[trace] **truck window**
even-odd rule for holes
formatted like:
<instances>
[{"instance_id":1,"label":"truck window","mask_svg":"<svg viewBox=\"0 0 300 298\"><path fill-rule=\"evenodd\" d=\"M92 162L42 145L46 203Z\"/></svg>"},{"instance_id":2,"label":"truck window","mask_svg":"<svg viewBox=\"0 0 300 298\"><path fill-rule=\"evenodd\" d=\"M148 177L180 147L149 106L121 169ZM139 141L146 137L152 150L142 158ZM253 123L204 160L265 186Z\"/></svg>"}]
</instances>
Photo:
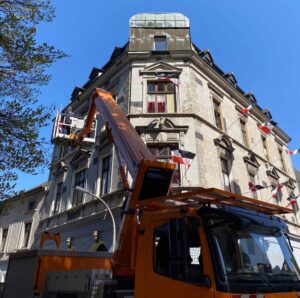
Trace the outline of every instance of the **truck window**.
<instances>
[{"instance_id":1,"label":"truck window","mask_svg":"<svg viewBox=\"0 0 300 298\"><path fill-rule=\"evenodd\" d=\"M154 231L154 271L162 275L189 283L200 284L203 280L201 246L198 228L199 226L197 218L185 217L187 218L172 219L168 222L155 228Z\"/></svg>"}]
</instances>

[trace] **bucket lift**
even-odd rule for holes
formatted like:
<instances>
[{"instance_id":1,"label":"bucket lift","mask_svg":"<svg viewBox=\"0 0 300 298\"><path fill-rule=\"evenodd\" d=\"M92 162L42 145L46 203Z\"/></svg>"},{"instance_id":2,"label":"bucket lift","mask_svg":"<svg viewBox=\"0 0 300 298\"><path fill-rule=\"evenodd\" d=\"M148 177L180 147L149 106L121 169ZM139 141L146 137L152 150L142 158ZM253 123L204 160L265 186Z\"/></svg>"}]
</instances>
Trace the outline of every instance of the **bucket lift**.
<instances>
[{"instance_id":1,"label":"bucket lift","mask_svg":"<svg viewBox=\"0 0 300 298\"><path fill-rule=\"evenodd\" d=\"M83 128L85 123L86 117L77 117L77 116L64 113L61 113L56 115L54 123L51 142L55 144L66 143L70 142L70 134L75 134ZM88 143L95 143L97 125L97 121L94 117L90 131L82 141Z\"/></svg>"}]
</instances>

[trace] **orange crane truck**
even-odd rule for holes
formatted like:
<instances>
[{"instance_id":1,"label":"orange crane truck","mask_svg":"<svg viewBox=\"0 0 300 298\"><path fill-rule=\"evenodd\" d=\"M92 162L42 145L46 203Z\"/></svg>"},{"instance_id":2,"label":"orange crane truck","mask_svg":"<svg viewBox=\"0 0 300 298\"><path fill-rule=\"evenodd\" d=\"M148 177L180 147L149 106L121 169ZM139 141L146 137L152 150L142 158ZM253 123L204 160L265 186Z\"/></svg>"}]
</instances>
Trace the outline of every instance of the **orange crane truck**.
<instances>
[{"instance_id":1,"label":"orange crane truck","mask_svg":"<svg viewBox=\"0 0 300 298\"><path fill-rule=\"evenodd\" d=\"M293 255L286 224L278 215L291 212L290 209L214 188L200 188L195 191L176 194L170 194L169 189L175 165L171 163L164 163L156 160L119 107L110 93L97 88L91 99L91 103L84 127L79 133L70 136L78 145L89 132L96 110L100 113L107 126L108 137L115 145L118 152L121 178L129 194L124 209L116 250L112 253L60 252L51 253L47 251L27 252L27 260L30 254L35 254L35 261L30 263L32 273L31 296L26 296L24 291L17 289L17 281L21 274L16 268L26 259L26 253L18 253L11 255L7 276L7 285L3 297L42 297L61 298L90 297L113 298L265 298L300 298L300 271ZM133 181L130 187L127 179L126 171L128 171ZM21 291L24 295L8 296Z\"/></svg>"}]
</instances>

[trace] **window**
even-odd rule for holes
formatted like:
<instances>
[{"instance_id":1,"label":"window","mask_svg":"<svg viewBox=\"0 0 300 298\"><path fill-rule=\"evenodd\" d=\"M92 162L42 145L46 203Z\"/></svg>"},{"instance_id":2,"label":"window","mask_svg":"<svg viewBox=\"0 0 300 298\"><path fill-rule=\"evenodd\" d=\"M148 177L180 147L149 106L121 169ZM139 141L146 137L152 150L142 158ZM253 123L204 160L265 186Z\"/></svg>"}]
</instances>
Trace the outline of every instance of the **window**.
<instances>
[{"instance_id":1,"label":"window","mask_svg":"<svg viewBox=\"0 0 300 298\"><path fill-rule=\"evenodd\" d=\"M215 100L213 100L214 111L215 121L215 125L221 130L223 129L222 122L220 106L220 102L219 102Z\"/></svg>"},{"instance_id":2,"label":"window","mask_svg":"<svg viewBox=\"0 0 300 298\"><path fill-rule=\"evenodd\" d=\"M8 228L3 228L2 231L2 235L1 248L2 253L5 249L6 244L7 240L8 232Z\"/></svg>"},{"instance_id":3,"label":"window","mask_svg":"<svg viewBox=\"0 0 300 298\"><path fill-rule=\"evenodd\" d=\"M266 159L269 160L267 145L267 142L266 137L262 136L261 135L263 148L264 154Z\"/></svg>"},{"instance_id":4,"label":"window","mask_svg":"<svg viewBox=\"0 0 300 298\"><path fill-rule=\"evenodd\" d=\"M110 186L110 181L111 163L111 156L106 156L108 157L103 158L102 163L102 167L101 184L101 188L100 195L108 194Z\"/></svg>"},{"instance_id":5,"label":"window","mask_svg":"<svg viewBox=\"0 0 300 298\"><path fill-rule=\"evenodd\" d=\"M150 113L173 113L176 111L175 100L175 87L174 83L166 81L156 81L154 82L148 82L147 85L147 112Z\"/></svg>"},{"instance_id":6,"label":"window","mask_svg":"<svg viewBox=\"0 0 300 298\"><path fill-rule=\"evenodd\" d=\"M203 272L202 263L201 244L198 230L199 224L198 219L191 217L172 219L164 225L159 226L154 229L154 265L154 271L161 275L193 284L198 284L203 282Z\"/></svg>"},{"instance_id":7,"label":"window","mask_svg":"<svg viewBox=\"0 0 300 298\"><path fill-rule=\"evenodd\" d=\"M251 172L249 172L249 181L254 185L256 185L255 176L255 174ZM257 192L255 191L251 193L253 194L252 195L254 199L258 199Z\"/></svg>"},{"instance_id":8,"label":"window","mask_svg":"<svg viewBox=\"0 0 300 298\"><path fill-rule=\"evenodd\" d=\"M226 158L222 157L220 159L221 163L221 167L223 179L223 186L225 191L231 191L229 175L230 171L229 173L228 160Z\"/></svg>"},{"instance_id":9,"label":"window","mask_svg":"<svg viewBox=\"0 0 300 298\"><path fill-rule=\"evenodd\" d=\"M147 144L148 147L157 160L164 162L172 162L172 156L171 151L174 150L178 149L178 144L174 143L169 144L163 143L157 143L153 144ZM180 173L180 168L178 164L176 164L176 167L174 173L173 172L172 184L179 185L180 185L181 180Z\"/></svg>"},{"instance_id":10,"label":"window","mask_svg":"<svg viewBox=\"0 0 300 298\"><path fill-rule=\"evenodd\" d=\"M28 211L34 210L36 207L36 201L30 201L28 204Z\"/></svg>"},{"instance_id":11,"label":"window","mask_svg":"<svg viewBox=\"0 0 300 298\"><path fill-rule=\"evenodd\" d=\"M246 122L241 119L240 120L241 129L243 141L245 146L248 147L249 147L248 137L246 127Z\"/></svg>"},{"instance_id":12,"label":"window","mask_svg":"<svg viewBox=\"0 0 300 298\"><path fill-rule=\"evenodd\" d=\"M154 51L167 51L167 40L166 36L158 36L154 37Z\"/></svg>"},{"instance_id":13,"label":"window","mask_svg":"<svg viewBox=\"0 0 300 298\"><path fill-rule=\"evenodd\" d=\"M85 169L81 171L77 173L76 173L75 177L74 190L73 196L72 207L73 207L77 206L83 202L83 198L84 194L83 192L75 189L76 185L77 186L84 188L85 185L86 171Z\"/></svg>"},{"instance_id":14,"label":"window","mask_svg":"<svg viewBox=\"0 0 300 298\"><path fill-rule=\"evenodd\" d=\"M55 199L54 205L53 214L57 214L59 212L61 199L62 195L62 187L63 183L61 182L57 184L56 196Z\"/></svg>"},{"instance_id":15,"label":"window","mask_svg":"<svg viewBox=\"0 0 300 298\"><path fill-rule=\"evenodd\" d=\"M29 222L25 223L24 227L24 231L23 246L21 247L26 248L27 248L29 244L32 222Z\"/></svg>"},{"instance_id":16,"label":"window","mask_svg":"<svg viewBox=\"0 0 300 298\"><path fill-rule=\"evenodd\" d=\"M279 156L280 156L281 166L281 170L285 172L286 172L286 165L284 160L283 151L281 148L278 148Z\"/></svg>"}]
</instances>

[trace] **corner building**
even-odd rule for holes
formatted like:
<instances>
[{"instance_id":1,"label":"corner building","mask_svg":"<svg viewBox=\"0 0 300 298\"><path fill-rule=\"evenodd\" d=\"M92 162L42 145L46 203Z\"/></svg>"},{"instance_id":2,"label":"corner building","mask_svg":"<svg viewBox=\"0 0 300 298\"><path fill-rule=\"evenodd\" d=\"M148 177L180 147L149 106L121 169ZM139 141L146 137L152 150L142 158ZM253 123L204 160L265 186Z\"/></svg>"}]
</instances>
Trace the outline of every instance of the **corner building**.
<instances>
[{"instance_id":1,"label":"corner building","mask_svg":"<svg viewBox=\"0 0 300 298\"><path fill-rule=\"evenodd\" d=\"M69 105L77 115L86 116L89 104L89 99L95 87L99 87L111 92L144 141L159 160L171 161L171 150L182 149L197 154L188 170L184 165L178 166L172 184L172 191L177 192L194 189L198 187L215 187L284 206L288 204L288 197L299 193L291 160L287 152L290 138L277 124L270 134L265 134L258 129L258 124L273 121L270 111L259 106L254 94L244 91L240 88L234 75L218 68L209 50L201 50L191 42L189 19L180 13L137 14L130 19L130 39L122 48L115 48L108 62L101 68L93 68L85 85L74 88ZM73 237L75 249L86 251L91 243L93 230L102 230L104 241L111 245L111 222L101 203L73 188L79 186L104 199L113 210L118 226L120 222L120 212L124 196L121 181L118 174L118 163L115 150L107 140L105 129L99 116L95 130L95 142L85 143L79 150L54 140L55 145L50 175L51 186L44 204L38 234L46 230L53 233L60 232L63 240L68 237ZM300 230L300 220L296 203L293 212L285 218L296 241ZM248 184L249 180L266 188L253 193L249 191ZM281 182L286 182L276 199L272 197L271 190ZM242 114L240 110L250 105L254 106L248 115Z\"/></svg>"}]
</instances>

